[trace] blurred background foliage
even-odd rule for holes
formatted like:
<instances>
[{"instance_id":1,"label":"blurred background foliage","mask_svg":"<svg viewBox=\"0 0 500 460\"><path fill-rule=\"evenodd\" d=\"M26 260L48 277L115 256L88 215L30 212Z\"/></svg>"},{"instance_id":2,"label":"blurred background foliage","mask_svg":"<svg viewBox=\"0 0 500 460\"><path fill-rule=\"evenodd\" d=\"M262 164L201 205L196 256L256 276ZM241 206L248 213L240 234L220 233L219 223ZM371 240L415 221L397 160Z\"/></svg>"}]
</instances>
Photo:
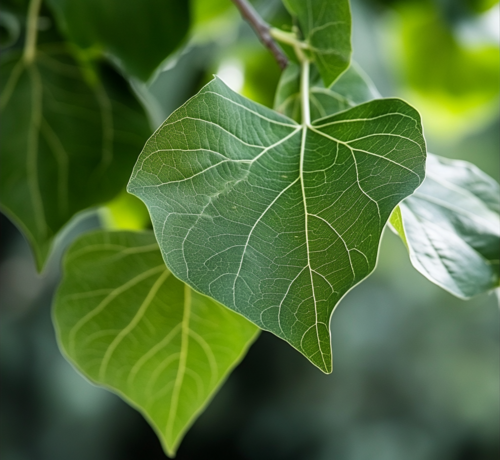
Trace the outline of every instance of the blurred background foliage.
<instances>
[{"instance_id":1,"label":"blurred background foliage","mask_svg":"<svg viewBox=\"0 0 500 460\"><path fill-rule=\"evenodd\" d=\"M386 231L376 273L346 297L332 319L334 374L325 377L290 347L270 334L264 332L186 437L178 451L178 459L313 460L492 460L500 457L499 424L499 307L494 295L482 295L464 303L425 280L411 266L404 247L396 236ZM3 215L0 254L0 370L2 383L0 423L1 442L0 453L3 460L66 460L165 459L158 439L142 417L110 392L91 386L59 355L50 318L51 298L60 275L60 257L66 245L78 234L97 227L140 229L149 226L149 217L142 203L124 192L102 209L79 214L60 237L44 277L37 277L29 247L16 228ZM489 0L352 0L354 58L374 81L382 95L404 97L421 111L430 152L471 161L499 181L499 3ZM156 127L176 108L194 94L217 73L233 90L270 107L281 71L228 0L192 0L190 36L148 82L130 81L149 113L152 128ZM4 48L22 41L25 0L5 0L0 18L0 43ZM290 28L291 20L278 0L255 0L254 5L266 20L279 27ZM50 41L56 34L50 12L43 9L42 40Z\"/></svg>"}]
</instances>

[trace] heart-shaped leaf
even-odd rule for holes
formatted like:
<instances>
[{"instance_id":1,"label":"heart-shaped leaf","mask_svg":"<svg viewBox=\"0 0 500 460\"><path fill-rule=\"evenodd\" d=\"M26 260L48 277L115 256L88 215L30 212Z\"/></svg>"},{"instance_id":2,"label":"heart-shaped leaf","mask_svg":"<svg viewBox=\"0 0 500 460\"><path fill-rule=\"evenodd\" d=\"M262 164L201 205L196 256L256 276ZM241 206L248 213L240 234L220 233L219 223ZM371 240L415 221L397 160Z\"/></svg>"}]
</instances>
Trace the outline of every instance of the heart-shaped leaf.
<instances>
[{"instance_id":1,"label":"heart-shaped leaf","mask_svg":"<svg viewBox=\"0 0 500 460\"><path fill-rule=\"evenodd\" d=\"M330 86L349 66L351 54L351 17L349 0L284 0L285 5L291 14L297 17L304 36L305 51L310 55L311 60L315 63L326 87Z\"/></svg>"},{"instance_id":2,"label":"heart-shaped leaf","mask_svg":"<svg viewBox=\"0 0 500 460\"><path fill-rule=\"evenodd\" d=\"M397 208L391 218L391 224L397 231L407 246L413 266L431 281L460 298L468 298L499 286L500 272L500 187L496 182L473 165L464 161L450 160L429 154L427 164L427 175L423 185Z\"/></svg>"},{"instance_id":3,"label":"heart-shaped leaf","mask_svg":"<svg viewBox=\"0 0 500 460\"><path fill-rule=\"evenodd\" d=\"M331 314L342 297L374 269L382 230L394 207L417 188L424 176L425 146L418 113L402 100L388 99L372 101L312 124L299 125L292 120L236 94L216 78L169 117L148 141L134 169L128 189L147 204L164 259L174 274L200 292L210 296L287 341L326 373L332 369L329 324Z\"/></svg>"},{"instance_id":4,"label":"heart-shaped leaf","mask_svg":"<svg viewBox=\"0 0 500 460\"><path fill-rule=\"evenodd\" d=\"M88 207L110 200L124 187L140 148L150 131L146 115L123 79L108 67L101 68L102 84L97 81L89 83L80 68L62 46L54 46L37 52L35 60L28 64L16 55L5 56L1 71L2 143L0 177L1 207L23 231L33 247L38 268L42 268L48 256L54 237L74 214Z\"/></svg>"},{"instance_id":5,"label":"heart-shaped leaf","mask_svg":"<svg viewBox=\"0 0 500 460\"><path fill-rule=\"evenodd\" d=\"M82 237L75 242L66 255L62 282L57 292L54 305L54 320L60 347L69 360L90 380L115 392L141 412L156 431L168 455L174 455L183 435L209 401L233 368L237 365L256 336L258 329L245 319L192 290L174 277L166 268L152 232L109 232L99 231Z\"/></svg>"},{"instance_id":6,"label":"heart-shaped leaf","mask_svg":"<svg viewBox=\"0 0 500 460\"><path fill-rule=\"evenodd\" d=\"M69 39L83 49L100 50L110 54L119 61L125 72L146 81L163 60L178 47L187 33L190 21L189 14L189 0L148 0L132 1L110 0L48 0L49 4L52 8L60 26Z\"/></svg>"}]
</instances>

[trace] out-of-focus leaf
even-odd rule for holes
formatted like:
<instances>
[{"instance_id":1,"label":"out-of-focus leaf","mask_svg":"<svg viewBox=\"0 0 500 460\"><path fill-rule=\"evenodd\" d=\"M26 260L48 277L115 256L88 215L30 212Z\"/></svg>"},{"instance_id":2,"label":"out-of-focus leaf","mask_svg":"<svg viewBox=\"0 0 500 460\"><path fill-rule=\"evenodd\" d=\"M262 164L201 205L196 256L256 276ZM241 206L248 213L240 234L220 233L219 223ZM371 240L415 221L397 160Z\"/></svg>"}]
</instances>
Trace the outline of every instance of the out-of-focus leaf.
<instances>
[{"instance_id":1,"label":"out-of-focus leaf","mask_svg":"<svg viewBox=\"0 0 500 460\"><path fill-rule=\"evenodd\" d=\"M20 35L20 24L18 20L15 15L7 11L0 11L0 48L3 49L7 48L15 43L18 39Z\"/></svg>"},{"instance_id":2,"label":"out-of-focus leaf","mask_svg":"<svg viewBox=\"0 0 500 460\"><path fill-rule=\"evenodd\" d=\"M312 121L347 109L380 96L371 82L357 64L353 62L345 73L329 87L325 87L315 67L311 66L310 95L310 115ZM275 110L297 121L301 120L300 91L300 67L294 63L290 63L282 74L276 93L274 106Z\"/></svg>"},{"instance_id":3,"label":"out-of-focus leaf","mask_svg":"<svg viewBox=\"0 0 500 460\"><path fill-rule=\"evenodd\" d=\"M234 367L238 364L257 335L258 329L245 319L206 297L193 291L172 275L166 268L152 232L104 232L100 231L84 236L75 242L65 257L63 280L57 292L54 305L54 320L60 347L68 359L86 376L95 383L112 390L141 412L156 431L168 455L173 456L183 436Z\"/></svg>"},{"instance_id":4,"label":"out-of-focus leaf","mask_svg":"<svg viewBox=\"0 0 500 460\"><path fill-rule=\"evenodd\" d=\"M403 101L390 99L369 102L309 125L299 125L288 118L234 93L216 78L168 118L147 143L134 169L128 189L144 201L149 209L156 235L167 265L177 277L243 315L262 328L284 339L325 372L332 372L329 319L340 298L374 270L382 230L394 207L420 184L424 177L425 147L418 113Z\"/></svg>"},{"instance_id":5,"label":"out-of-focus leaf","mask_svg":"<svg viewBox=\"0 0 500 460\"><path fill-rule=\"evenodd\" d=\"M404 200L391 218L391 223L407 246L413 266L426 277L446 290L461 298L468 298L477 294L491 290L499 285L500 251L500 187L495 181L471 164L463 161L449 160L433 155L428 155L426 177L421 187L410 197Z\"/></svg>"},{"instance_id":6,"label":"out-of-focus leaf","mask_svg":"<svg viewBox=\"0 0 500 460\"><path fill-rule=\"evenodd\" d=\"M48 256L54 237L73 215L85 208L111 200L124 186L143 143L150 131L145 113L134 97L125 81L108 67L102 67L100 74L102 84L95 80L89 83L80 68L62 46L37 52L35 61L27 65L18 55L4 56L1 71L2 143L0 177L1 207L23 231L33 247L38 268L42 268Z\"/></svg>"},{"instance_id":7,"label":"out-of-focus leaf","mask_svg":"<svg viewBox=\"0 0 500 460\"><path fill-rule=\"evenodd\" d=\"M329 86L337 79L339 75L347 69L350 63L351 53L351 14L348 0L283 0L290 13L297 17L303 33L308 53L317 67L325 85Z\"/></svg>"},{"instance_id":8,"label":"out-of-focus leaf","mask_svg":"<svg viewBox=\"0 0 500 460\"><path fill-rule=\"evenodd\" d=\"M218 19L221 16L228 12L233 7L230 1L224 0L190 0L193 21L193 26L196 27Z\"/></svg>"},{"instance_id":9,"label":"out-of-focus leaf","mask_svg":"<svg viewBox=\"0 0 500 460\"><path fill-rule=\"evenodd\" d=\"M109 0L48 0L53 10L60 26L69 39L83 49L94 49L101 50L115 57L126 72L143 80L147 80L159 65L183 40L189 28L189 0L149 0L131 1Z\"/></svg>"}]
</instances>

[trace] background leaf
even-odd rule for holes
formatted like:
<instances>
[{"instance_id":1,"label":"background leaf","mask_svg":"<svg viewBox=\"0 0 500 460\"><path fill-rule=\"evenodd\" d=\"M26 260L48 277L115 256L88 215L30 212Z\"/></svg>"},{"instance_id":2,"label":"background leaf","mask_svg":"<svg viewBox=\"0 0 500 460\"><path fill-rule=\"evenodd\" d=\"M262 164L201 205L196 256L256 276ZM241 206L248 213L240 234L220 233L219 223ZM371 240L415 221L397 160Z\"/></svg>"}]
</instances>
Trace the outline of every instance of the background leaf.
<instances>
[{"instance_id":1,"label":"background leaf","mask_svg":"<svg viewBox=\"0 0 500 460\"><path fill-rule=\"evenodd\" d=\"M287 341L325 372L331 372L330 316L340 299L371 272L375 266L381 232L394 207L420 184L424 174L425 148L418 113L403 101L390 99L369 102L306 127L234 93L216 78L169 117L148 141L134 169L128 190L143 200L149 208L157 239L167 265L177 277Z\"/></svg>"},{"instance_id":2,"label":"background leaf","mask_svg":"<svg viewBox=\"0 0 500 460\"><path fill-rule=\"evenodd\" d=\"M152 232L107 232L99 231L82 237L73 244L65 257L64 276L54 302L54 320L60 346L67 357L82 373L94 382L117 393L141 412L155 429L168 455L173 456L184 434L255 339L258 329L245 319L192 290L174 277L166 268Z\"/></svg>"},{"instance_id":3,"label":"background leaf","mask_svg":"<svg viewBox=\"0 0 500 460\"><path fill-rule=\"evenodd\" d=\"M85 50L97 49L109 53L118 60L126 72L143 80L147 80L159 65L183 40L189 28L189 0L151 0L131 1L109 0L49 0L49 4L53 9L60 26L69 39Z\"/></svg>"},{"instance_id":4,"label":"background leaf","mask_svg":"<svg viewBox=\"0 0 500 460\"><path fill-rule=\"evenodd\" d=\"M422 186L399 206L400 210L391 217L391 223L407 246L413 266L431 281L460 298L468 298L499 286L500 264L500 187L496 182L473 165L463 161L449 160L430 154L427 161L427 176Z\"/></svg>"},{"instance_id":5,"label":"background leaf","mask_svg":"<svg viewBox=\"0 0 500 460\"><path fill-rule=\"evenodd\" d=\"M34 62L28 65L16 55L5 56L1 71L1 99L3 123L0 179L1 207L22 229L33 247L38 268L42 267L48 256L54 237L75 213L94 205L108 201L122 189L143 143L150 131L146 115L123 79L108 67L101 67L98 78L102 80L102 85L94 74L85 74L63 47L59 45L38 52Z\"/></svg>"},{"instance_id":6,"label":"background leaf","mask_svg":"<svg viewBox=\"0 0 500 460\"><path fill-rule=\"evenodd\" d=\"M312 59L318 69L326 87L331 85L338 77L344 71L348 68L351 56L351 14L348 0L283 0L290 13L297 17Z\"/></svg>"},{"instance_id":7,"label":"background leaf","mask_svg":"<svg viewBox=\"0 0 500 460\"><path fill-rule=\"evenodd\" d=\"M381 97L379 93L368 78L356 63L352 62L350 66L330 87L325 87L315 66L311 64L310 93L310 115L312 121L347 109L364 102ZM301 120L300 93L300 68L297 64L290 62L281 77L276 93L274 106L275 110L297 121Z\"/></svg>"}]
</instances>

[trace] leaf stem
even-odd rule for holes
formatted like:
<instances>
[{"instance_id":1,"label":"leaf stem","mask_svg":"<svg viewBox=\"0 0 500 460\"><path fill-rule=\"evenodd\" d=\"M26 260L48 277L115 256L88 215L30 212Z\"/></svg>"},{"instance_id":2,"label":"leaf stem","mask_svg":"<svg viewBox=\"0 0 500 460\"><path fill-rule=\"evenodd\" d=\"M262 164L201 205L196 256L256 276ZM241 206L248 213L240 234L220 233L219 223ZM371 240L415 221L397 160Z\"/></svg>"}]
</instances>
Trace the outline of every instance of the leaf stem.
<instances>
[{"instance_id":1,"label":"leaf stem","mask_svg":"<svg viewBox=\"0 0 500 460\"><path fill-rule=\"evenodd\" d=\"M32 62L34 58L36 53L36 49L38 18L41 5L41 0L31 0L29 6L28 12L27 23L26 39L24 48L23 57L24 62L28 64Z\"/></svg>"},{"instance_id":2,"label":"leaf stem","mask_svg":"<svg viewBox=\"0 0 500 460\"><path fill-rule=\"evenodd\" d=\"M281 69L285 69L288 64L288 59L273 38L270 25L265 22L259 15L253 7L249 4L247 0L232 0L232 1L238 9L243 17L252 27L262 43L272 52Z\"/></svg>"},{"instance_id":3,"label":"leaf stem","mask_svg":"<svg viewBox=\"0 0 500 460\"><path fill-rule=\"evenodd\" d=\"M308 60L304 58L305 59L301 59L301 86L300 90L302 115L302 124L305 128L310 125L310 115L309 92L309 70L310 66Z\"/></svg>"},{"instance_id":4,"label":"leaf stem","mask_svg":"<svg viewBox=\"0 0 500 460\"><path fill-rule=\"evenodd\" d=\"M275 28L271 28L270 31L271 36L278 41L292 46L295 48L307 49L307 45L305 42L301 41L297 38L296 34L289 32L284 31L280 29Z\"/></svg>"}]
</instances>

